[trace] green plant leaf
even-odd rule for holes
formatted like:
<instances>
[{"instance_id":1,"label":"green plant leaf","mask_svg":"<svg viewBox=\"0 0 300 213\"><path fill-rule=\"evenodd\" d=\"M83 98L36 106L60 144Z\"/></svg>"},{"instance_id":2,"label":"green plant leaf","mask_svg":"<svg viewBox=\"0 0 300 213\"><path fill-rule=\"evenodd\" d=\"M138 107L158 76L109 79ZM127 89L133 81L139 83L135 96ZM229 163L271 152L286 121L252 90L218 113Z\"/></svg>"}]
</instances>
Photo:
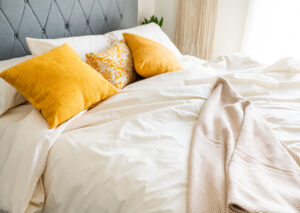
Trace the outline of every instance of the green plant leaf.
<instances>
[{"instance_id":1,"label":"green plant leaf","mask_svg":"<svg viewBox=\"0 0 300 213\"><path fill-rule=\"evenodd\" d=\"M149 18L150 19L144 18L144 21L143 19L142 24L147 24L152 22L157 24L161 27L162 27L164 20L164 19L165 18L161 17L160 21L157 16L153 15Z\"/></svg>"},{"instance_id":2,"label":"green plant leaf","mask_svg":"<svg viewBox=\"0 0 300 213\"><path fill-rule=\"evenodd\" d=\"M159 22L159 26L162 27L164 19L162 16Z\"/></svg>"}]
</instances>

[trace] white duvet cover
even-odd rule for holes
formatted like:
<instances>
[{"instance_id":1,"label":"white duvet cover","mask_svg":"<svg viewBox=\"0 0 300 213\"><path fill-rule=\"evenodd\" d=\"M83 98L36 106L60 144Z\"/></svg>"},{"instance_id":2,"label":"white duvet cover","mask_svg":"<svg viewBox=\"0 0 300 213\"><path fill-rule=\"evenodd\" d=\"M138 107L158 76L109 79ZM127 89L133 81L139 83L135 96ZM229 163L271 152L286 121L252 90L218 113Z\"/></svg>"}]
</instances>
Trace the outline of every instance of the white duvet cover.
<instances>
[{"instance_id":1,"label":"white duvet cover","mask_svg":"<svg viewBox=\"0 0 300 213\"><path fill-rule=\"evenodd\" d=\"M211 87L218 76L226 78L241 95L252 101L262 116L268 121L277 137L295 151L300 153L300 62L292 59L285 59L271 66L261 65L245 57L234 55L229 55L207 62L188 56L183 57L184 70L157 76L131 84L117 94L87 112L83 112L56 129L50 130L41 115L29 103L10 110L0 118L0 210L12 212L38 212L42 209L46 212L138 212L176 212L181 213L186 211L187 169L189 150L193 129L202 105L210 94Z\"/></svg>"}]
</instances>

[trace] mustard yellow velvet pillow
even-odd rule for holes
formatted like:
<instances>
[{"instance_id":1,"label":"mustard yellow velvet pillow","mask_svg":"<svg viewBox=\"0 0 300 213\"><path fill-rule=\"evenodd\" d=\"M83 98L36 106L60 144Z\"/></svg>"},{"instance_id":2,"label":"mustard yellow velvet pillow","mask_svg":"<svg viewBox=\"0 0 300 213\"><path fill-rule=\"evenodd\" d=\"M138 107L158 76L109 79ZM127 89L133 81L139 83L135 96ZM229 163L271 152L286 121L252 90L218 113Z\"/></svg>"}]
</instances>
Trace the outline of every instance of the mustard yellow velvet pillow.
<instances>
[{"instance_id":1,"label":"mustard yellow velvet pillow","mask_svg":"<svg viewBox=\"0 0 300 213\"><path fill-rule=\"evenodd\" d=\"M49 128L53 128L64 122L83 110L88 108L97 103L117 93L117 89L92 68L81 60L81 59L67 43L39 56L35 57L18 65L3 71L0 76L2 78L18 90L34 107L40 111L49 124Z\"/></svg>"},{"instance_id":2,"label":"mustard yellow velvet pillow","mask_svg":"<svg viewBox=\"0 0 300 213\"><path fill-rule=\"evenodd\" d=\"M137 73L145 78L155 76L155 75L167 72L171 72L183 69L181 64L177 57L166 47L152 40L143 37L138 35L127 33L123 33L124 40L125 40L133 56L134 66Z\"/></svg>"}]
</instances>

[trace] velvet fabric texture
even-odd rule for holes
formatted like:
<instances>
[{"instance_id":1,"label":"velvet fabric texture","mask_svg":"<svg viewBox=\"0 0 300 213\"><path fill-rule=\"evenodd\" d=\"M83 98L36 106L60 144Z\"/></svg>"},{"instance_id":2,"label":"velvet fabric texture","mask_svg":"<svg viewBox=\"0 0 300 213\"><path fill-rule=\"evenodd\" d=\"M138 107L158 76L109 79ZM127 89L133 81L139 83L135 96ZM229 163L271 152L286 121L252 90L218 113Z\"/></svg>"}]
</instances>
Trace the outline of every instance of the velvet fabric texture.
<instances>
[{"instance_id":1,"label":"velvet fabric texture","mask_svg":"<svg viewBox=\"0 0 300 213\"><path fill-rule=\"evenodd\" d=\"M124 40L125 40L133 56L134 66L138 74L146 78L154 76L162 73L171 72L183 69L182 65L176 56L166 47L154 41L138 35L134 34L127 33L123 33Z\"/></svg>"},{"instance_id":2,"label":"velvet fabric texture","mask_svg":"<svg viewBox=\"0 0 300 213\"><path fill-rule=\"evenodd\" d=\"M36 109L40 111L49 124L49 128L53 128L69 119L81 111L89 108L99 102L115 94L118 90L106 80L95 70L81 60L79 56L75 52L67 43L52 50L6 70L0 74L1 79L2 78L18 90Z\"/></svg>"}]
</instances>

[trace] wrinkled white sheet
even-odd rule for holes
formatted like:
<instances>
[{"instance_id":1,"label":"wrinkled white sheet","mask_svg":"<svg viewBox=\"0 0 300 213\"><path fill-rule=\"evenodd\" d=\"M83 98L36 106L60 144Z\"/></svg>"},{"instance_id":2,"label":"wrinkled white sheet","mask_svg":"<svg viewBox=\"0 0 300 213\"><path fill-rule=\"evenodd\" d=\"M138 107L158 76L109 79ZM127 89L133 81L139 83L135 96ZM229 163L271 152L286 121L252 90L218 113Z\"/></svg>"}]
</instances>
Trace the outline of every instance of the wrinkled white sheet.
<instances>
[{"instance_id":1,"label":"wrinkled white sheet","mask_svg":"<svg viewBox=\"0 0 300 213\"><path fill-rule=\"evenodd\" d=\"M34 212L44 205L44 212L186 212L187 171L188 157L192 133L202 105L210 93L211 86L219 75L227 79L240 94L253 102L258 111L270 124L276 136L296 152L300 153L300 62L292 59L285 59L271 66L261 65L246 57L231 55L218 58L209 62L185 55L182 60L185 70L161 75L134 83L86 113L82 113L54 130L49 130L46 123L39 113L29 104L14 108L0 118L0 209L16 212Z\"/></svg>"}]
</instances>

